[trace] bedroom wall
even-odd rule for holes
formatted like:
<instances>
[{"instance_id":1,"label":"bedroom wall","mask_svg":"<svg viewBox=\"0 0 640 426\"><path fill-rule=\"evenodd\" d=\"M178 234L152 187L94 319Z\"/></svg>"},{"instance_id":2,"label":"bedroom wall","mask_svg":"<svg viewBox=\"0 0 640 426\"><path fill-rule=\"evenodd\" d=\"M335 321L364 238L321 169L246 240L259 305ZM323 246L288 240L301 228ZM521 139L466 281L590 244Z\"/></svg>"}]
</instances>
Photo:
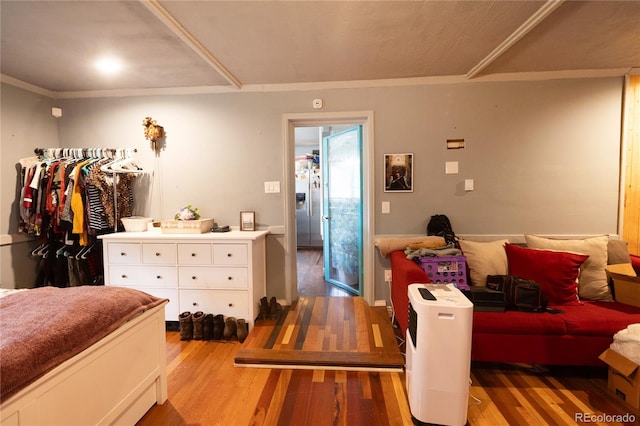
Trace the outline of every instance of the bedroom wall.
<instances>
[{"instance_id":1,"label":"bedroom wall","mask_svg":"<svg viewBox=\"0 0 640 426\"><path fill-rule=\"evenodd\" d=\"M18 159L34 156L34 148L45 144L53 147L58 146L57 121L51 114L51 107L55 105L53 99L2 83L0 91L0 125L1 129L0 164L0 288L27 288L32 286L35 279L37 258L32 257L30 253L35 246L32 239L22 234L18 234L19 214L16 203L19 174Z\"/></svg>"},{"instance_id":2,"label":"bedroom wall","mask_svg":"<svg viewBox=\"0 0 640 426\"><path fill-rule=\"evenodd\" d=\"M158 218L170 218L178 208L190 203L222 224L237 225L239 210L256 210L258 226L280 227L284 222L284 194L264 194L263 181L284 181L282 119L284 113L313 113L312 98L324 99L323 112L374 110L376 234L422 234L428 217L439 212L449 215L458 234L521 234L525 232L551 234L582 234L617 233L617 224L622 78L596 78L525 82L521 81L275 92L253 92L59 100L64 115L58 122L60 146L135 147L141 164L154 170L149 196L144 199L143 213ZM383 193L383 154L403 152L414 153L414 193ZM284 298L282 271L284 263L283 235L272 235L268 243L268 294ZM142 119L149 115L166 129L166 148L156 157L143 136ZM375 300L388 298L382 275L389 263L377 255ZM465 138L465 150L446 151L446 138ZM450 175L444 173L445 161L458 161L460 174ZM475 180L474 192L464 192L464 178ZM391 214L381 214L380 202L391 202Z\"/></svg>"}]
</instances>

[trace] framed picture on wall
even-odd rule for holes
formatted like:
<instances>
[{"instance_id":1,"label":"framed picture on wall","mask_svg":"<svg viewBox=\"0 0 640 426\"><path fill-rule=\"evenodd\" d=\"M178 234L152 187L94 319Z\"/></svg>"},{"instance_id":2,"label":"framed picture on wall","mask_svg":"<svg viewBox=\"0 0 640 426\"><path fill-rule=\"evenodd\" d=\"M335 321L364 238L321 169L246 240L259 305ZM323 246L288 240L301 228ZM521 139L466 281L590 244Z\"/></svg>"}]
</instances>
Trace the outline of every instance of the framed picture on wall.
<instances>
[{"instance_id":1,"label":"framed picture on wall","mask_svg":"<svg viewBox=\"0 0 640 426\"><path fill-rule=\"evenodd\" d=\"M240 231L255 231L255 212L251 211L241 211L240 214Z\"/></svg>"},{"instance_id":2,"label":"framed picture on wall","mask_svg":"<svg viewBox=\"0 0 640 426\"><path fill-rule=\"evenodd\" d=\"M401 153L399 154L384 154L384 161L385 179L384 186L384 192L413 192L413 153Z\"/></svg>"}]
</instances>

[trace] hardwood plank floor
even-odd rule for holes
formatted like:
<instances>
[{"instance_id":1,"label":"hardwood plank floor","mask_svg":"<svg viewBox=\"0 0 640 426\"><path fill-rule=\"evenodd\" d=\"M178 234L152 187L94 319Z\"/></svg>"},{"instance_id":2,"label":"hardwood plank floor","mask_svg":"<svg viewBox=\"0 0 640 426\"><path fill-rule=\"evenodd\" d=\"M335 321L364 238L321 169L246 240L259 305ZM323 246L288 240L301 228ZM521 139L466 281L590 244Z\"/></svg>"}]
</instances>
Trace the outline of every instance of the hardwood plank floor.
<instances>
[{"instance_id":1,"label":"hardwood plank floor","mask_svg":"<svg viewBox=\"0 0 640 426\"><path fill-rule=\"evenodd\" d=\"M299 248L297 251L297 269L298 291L298 296L321 296L344 297L351 297L353 294L324 280L324 262L322 249L307 249Z\"/></svg>"},{"instance_id":2,"label":"hardwood plank floor","mask_svg":"<svg viewBox=\"0 0 640 426\"><path fill-rule=\"evenodd\" d=\"M236 342L179 341L179 332L167 331L167 343L169 400L161 406L155 406L139 421L138 425L341 425L411 425L411 414L406 394L404 373L275 369L233 367L235 354L243 345ZM551 368L543 371L524 366L497 364L473 364L472 369L467 425L473 426L518 425L569 425L587 423L576 420L576 416L597 415L622 415L630 413L640 420L640 413L627 408L607 392L606 370L598 368ZM609 421L587 422L602 425L636 425L637 421Z\"/></svg>"},{"instance_id":3,"label":"hardwood plank floor","mask_svg":"<svg viewBox=\"0 0 640 426\"><path fill-rule=\"evenodd\" d=\"M278 321L258 321L252 332L236 354L235 363L242 365L254 365L286 366L290 368L307 368L315 366L319 368L330 368L376 370L383 369L401 371L404 365L404 358L398 347L386 307L370 307L362 297L300 297L285 313Z\"/></svg>"},{"instance_id":4,"label":"hardwood plank floor","mask_svg":"<svg viewBox=\"0 0 640 426\"><path fill-rule=\"evenodd\" d=\"M173 425L222 425L226 426L263 425L383 425L412 425L412 420L407 398L404 372L381 372L302 370L234 367L234 357L244 345L237 342L180 341L178 331L167 331L168 401L161 406L153 406L137 424L142 426ZM556 368L542 369L526 366L498 364L472 364L467 426L523 425L569 425L589 423L601 425L637 425L640 413L627 407L608 393L606 368ZM266 328L254 327L255 339L266 338L271 332ZM621 416L627 414L634 415L625 422L588 416ZM327 296L322 288L310 291L312 296Z\"/></svg>"}]
</instances>

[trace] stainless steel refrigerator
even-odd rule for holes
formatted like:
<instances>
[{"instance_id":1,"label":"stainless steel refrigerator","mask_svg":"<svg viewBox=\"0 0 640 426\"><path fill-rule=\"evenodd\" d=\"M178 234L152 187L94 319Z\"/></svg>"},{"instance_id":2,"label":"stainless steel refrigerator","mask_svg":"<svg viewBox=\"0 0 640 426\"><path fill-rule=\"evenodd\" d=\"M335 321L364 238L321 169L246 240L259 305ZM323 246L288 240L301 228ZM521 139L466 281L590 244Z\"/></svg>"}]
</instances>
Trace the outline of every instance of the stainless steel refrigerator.
<instances>
[{"instance_id":1,"label":"stainless steel refrigerator","mask_svg":"<svg viewBox=\"0 0 640 426\"><path fill-rule=\"evenodd\" d=\"M296 170L296 216L297 238L297 246L302 248L309 247L323 247L321 226L322 214L321 210L322 206L321 177L320 170L314 168Z\"/></svg>"}]
</instances>

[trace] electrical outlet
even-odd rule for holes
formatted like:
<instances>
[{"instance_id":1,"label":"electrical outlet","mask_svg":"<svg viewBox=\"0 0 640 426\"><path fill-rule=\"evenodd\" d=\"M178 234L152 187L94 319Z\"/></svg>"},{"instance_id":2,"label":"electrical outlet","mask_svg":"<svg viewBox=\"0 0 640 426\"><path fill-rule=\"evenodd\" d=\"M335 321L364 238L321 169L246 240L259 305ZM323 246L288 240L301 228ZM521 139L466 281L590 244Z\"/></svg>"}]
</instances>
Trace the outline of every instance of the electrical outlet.
<instances>
[{"instance_id":1,"label":"electrical outlet","mask_svg":"<svg viewBox=\"0 0 640 426\"><path fill-rule=\"evenodd\" d=\"M384 276L385 282L391 282L392 280L392 271L389 269L388 269L384 271Z\"/></svg>"}]
</instances>

